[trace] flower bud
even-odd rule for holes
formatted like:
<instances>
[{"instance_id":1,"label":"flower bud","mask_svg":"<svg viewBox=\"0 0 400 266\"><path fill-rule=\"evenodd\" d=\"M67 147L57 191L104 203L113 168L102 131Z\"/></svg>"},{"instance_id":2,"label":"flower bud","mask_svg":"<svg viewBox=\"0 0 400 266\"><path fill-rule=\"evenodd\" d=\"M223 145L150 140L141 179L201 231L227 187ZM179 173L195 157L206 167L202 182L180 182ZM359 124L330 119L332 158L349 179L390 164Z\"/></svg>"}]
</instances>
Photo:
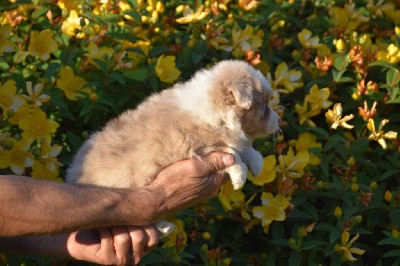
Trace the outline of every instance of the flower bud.
<instances>
[{"instance_id":1,"label":"flower bud","mask_svg":"<svg viewBox=\"0 0 400 266\"><path fill-rule=\"evenodd\" d=\"M230 259L232 258L225 258L223 261L223 265L230 265L232 260Z\"/></svg>"},{"instance_id":2,"label":"flower bud","mask_svg":"<svg viewBox=\"0 0 400 266\"><path fill-rule=\"evenodd\" d=\"M362 222L362 216L360 215L358 215L354 217L354 221L358 224Z\"/></svg>"},{"instance_id":3,"label":"flower bud","mask_svg":"<svg viewBox=\"0 0 400 266\"><path fill-rule=\"evenodd\" d=\"M343 40L342 39L338 39L340 40L337 40L335 45L338 52L340 53L344 52L346 47L345 48L345 44Z\"/></svg>"},{"instance_id":4,"label":"flower bud","mask_svg":"<svg viewBox=\"0 0 400 266\"><path fill-rule=\"evenodd\" d=\"M376 190L378 186L378 185L376 181L374 181L369 185L371 186L369 186L371 190Z\"/></svg>"},{"instance_id":5,"label":"flower bud","mask_svg":"<svg viewBox=\"0 0 400 266\"><path fill-rule=\"evenodd\" d=\"M204 232L202 235L203 239L207 240L211 239L211 234L208 232Z\"/></svg>"},{"instance_id":6,"label":"flower bud","mask_svg":"<svg viewBox=\"0 0 400 266\"><path fill-rule=\"evenodd\" d=\"M389 203L390 203L393 197L392 193L390 191L386 191L384 194L384 198L386 202L387 201Z\"/></svg>"},{"instance_id":7,"label":"flower bud","mask_svg":"<svg viewBox=\"0 0 400 266\"><path fill-rule=\"evenodd\" d=\"M297 244L295 239L291 238L287 241L289 242L289 246L294 249L298 248L297 247Z\"/></svg>"},{"instance_id":8,"label":"flower bud","mask_svg":"<svg viewBox=\"0 0 400 266\"><path fill-rule=\"evenodd\" d=\"M334 211L334 215L336 218L340 218L341 217L343 213L341 208L340 207L336 207Z\"/></svg>"},{"instance_id":9,"label":"flower bud","mask_svg":"<svg viewBox=\"0 0 400 266\"><path fill-rule=\"evenodd\" d=\"M351 186L351 190L355 192L357 192L359 189L359 187L357 183L353 183Z\"/></svg>"}]
</instances>

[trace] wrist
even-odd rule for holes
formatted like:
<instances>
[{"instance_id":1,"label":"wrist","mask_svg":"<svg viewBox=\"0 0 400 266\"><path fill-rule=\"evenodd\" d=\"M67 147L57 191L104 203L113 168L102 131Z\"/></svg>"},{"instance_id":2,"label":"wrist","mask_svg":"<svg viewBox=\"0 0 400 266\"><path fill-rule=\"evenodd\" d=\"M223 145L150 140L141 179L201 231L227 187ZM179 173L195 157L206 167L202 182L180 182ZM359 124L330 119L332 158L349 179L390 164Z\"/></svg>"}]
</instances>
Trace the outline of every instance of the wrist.
<instances>
[{"instance_id":1,"label":"wrist","mask_svg":"<svg viewBox=\"0 0 400 266\"><path fill-rule=\"evenodd\" d=\"M165 193L163 189L159 189L153 186L146 186L148 187L143 187L133 190L127 190L126 200L123 201L125 205L123 209L126 214L128 218L125 224L142 225L146 225L151 224L160 219L164 215L165 211L164 212Z\"/></svg>"}]
</instances>

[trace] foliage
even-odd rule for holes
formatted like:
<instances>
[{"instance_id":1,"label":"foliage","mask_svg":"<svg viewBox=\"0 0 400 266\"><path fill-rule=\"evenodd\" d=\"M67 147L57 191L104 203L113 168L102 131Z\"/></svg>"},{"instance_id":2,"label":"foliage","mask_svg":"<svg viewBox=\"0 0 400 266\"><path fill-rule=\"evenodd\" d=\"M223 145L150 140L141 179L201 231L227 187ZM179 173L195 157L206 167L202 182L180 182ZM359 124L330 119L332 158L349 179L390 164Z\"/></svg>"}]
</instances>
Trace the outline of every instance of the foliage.
<instances>
[{"instance_id":1,"label":"foliage","mask_svg":"<svg viewBox=\"0 0 400 266\"><path fill-rule=\"evenodd\" d=\"M259 177L251 177L241 191L234 191L228 182L222 189L219 197L200 206L180 212L175 219L178 229L143 260L143 264L170 263L220 265L236 264L265 265L338 265L344 263L384 265L397 265L400 261L400 185L400 144L397 134L400 129L399 105L400 101L400 3L394 0L331 1L255 0L158 1L154 0L55 1L37 0L12 1L2 0L0 20L0 110L0 173L13 173L61 181L71 158L88 134L125 109L133 107L148 95L166 88L172 83L186 80L197 70L227 58L246 59L268 77L274 89L271 105L282 117L282 134L276 137L257 141L256 146L265 157L265 168Z\"/></svg>"}]
</instances>

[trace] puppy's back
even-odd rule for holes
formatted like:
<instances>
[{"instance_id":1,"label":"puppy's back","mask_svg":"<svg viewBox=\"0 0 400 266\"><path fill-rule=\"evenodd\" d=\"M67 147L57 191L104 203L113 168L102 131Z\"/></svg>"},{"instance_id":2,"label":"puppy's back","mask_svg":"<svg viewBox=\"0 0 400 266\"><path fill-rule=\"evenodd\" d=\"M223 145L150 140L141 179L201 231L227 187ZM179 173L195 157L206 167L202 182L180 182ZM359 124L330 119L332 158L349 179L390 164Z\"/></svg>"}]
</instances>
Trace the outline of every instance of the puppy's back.
<instances>
[{"instance_id":1,"label":"puppy's back","mask_svg":"<svg viewBox=\"0 0 400 266\"><path fill-rule=\"evenodd\" d=\"M185 159L203 155L208 152L227 146L226 140L228 136L223 132L186 112L179 107L176 100L176 92L180 85L174 88L166 90L149 98L133 110L129 110L107 123L104 129L92 135L79 150L67 172L67 182L91 184L113 187L137 187L149 184L163 168L175 162Z\"/></svg>"}]
</instances>

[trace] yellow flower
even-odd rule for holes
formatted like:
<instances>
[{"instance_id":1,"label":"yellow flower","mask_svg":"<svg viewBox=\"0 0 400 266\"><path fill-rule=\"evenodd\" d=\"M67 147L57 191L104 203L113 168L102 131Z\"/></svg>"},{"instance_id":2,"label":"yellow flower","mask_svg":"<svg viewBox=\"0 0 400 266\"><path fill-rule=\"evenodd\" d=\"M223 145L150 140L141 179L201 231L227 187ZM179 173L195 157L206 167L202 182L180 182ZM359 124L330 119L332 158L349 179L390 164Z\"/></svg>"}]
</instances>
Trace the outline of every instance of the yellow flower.
<instances>
[{"instance_id":1,"label":"yellow flower","mask_svg":"<svg viewBox=\"0 0 400 266\"><path fill-rule=\"evenodd\" d=\"M61 0L57 1L58 6L63 10L72 11L80 11L81 7L82 0Z\"/></svg>"},{"instance_id":2,"label":"yellow flower","mask_svg":"<svg viewBox=\"0 0 400 266\"><path fill-rule=\"evenodd\" d=\"M33 104L37 106L41 106L42 104L47 102L50 100L50 96L45 94L42 94L42 92L44 85L43 83L39 83L32 87L32 85L33 85L31 81L27 81L26 83L26 87L28 94L29 95L24 95L20 96L22 97L29 103Z\"/></svg>"},{"instance_id":3,"label":"yellow flower","mask_svg":"<svg viewBox=\"0 0 400 266\"><path fill-rule=\"evenodd\" d=\"M3 110L3 114L4 114L9 110L15 111L19 109L24 103L24 99L18 95L17 94L17 88L14 80L9 80L2 84L0 82L0 106Z\"/></svg>"},{"instance_id":4,"label":"yellow flower","mask_svg":"<svg viewBox=\"0 0 400 266\"><path fill-rule=\"evenodd\" d=\"M400 62L400 51L399 47L398 47L392 43L386 49L386 51L382 50L378 51L378 60L381 60L386 61L392 64L396 64Z\"/></svg>"},{"instance_id":5,"label":"yellow flower","mask_svg":"<svg viewBox=\"0 0 400 266\"><path fill-rule=\"evenodd\" d=\"M243 57L248 50L252 50L252 51L256 50L262 46L262 39L259 35L263 35L263 31L259 30L258 32L254 33L254 28L249 25L248 24L244 30L238 30L234 29L232 32L232 37L233 49L232 53L234 57L239 58Z\"/></svg>"},{"instance_id":6,"label":"yellow flower","mask_svg":"<svg viewBox=\"0 0 400 266\"><path fill-rule=\"evenodd\" d=\"M56 145L50 146L49 142L43 141L41 144L39 158L33 163L31 176L37 178L53 180L62 181L62 178L57 178L59 173L59 167L62 165L58 162L57 157L60 153L63 147Z\"/></svg>"},{"instance_id":7,"label":"yellow flower","mask_svg":"<svg viewBox=\"0 0 400 266\"><path fill-rule=\"evenodd\" d=\"M341 246L337 245L335 245L335 250L338 252L342 253L343 259L344 261L348 261L346 260L353 262L358 260L352 255L354 254L359 255L363 255L366 251L358 248L352 247L351 247L354 242L359 238L359 234L358 234L349 241L350 236L350 232L343 232L341 236Z\"/></svg>"},{"instance_id":8,"label":"yellow flower","mask_svg":"<svg viewBox=\"0 0 400 266\"><path fill-rule=\"evenodd\" d=\"M157 60L156 66L155 67L155 71L160 80L167 83L172 83L178 79L181 73L176 67L175 60L175 56L167 56L161 55Z\"/></svg>"},{"instance_id":9,"label":"yellow flower","mask_svg":"<svg viewBox=\"0 0 400 266\"><path fill-rule=\"evenodd\" d=\"M175 223L176 229L173 231L163 239L164 243L162 246L163 248L176 247L178 251L182 250L187 241L187 235L184 229L184 226L183 221L175 218L176 219L169 220L169 222Z\"/></svg>"},{"instance_id":10,"label":"yellow flower","mask_svg":"<svg viewBox=\"0 0 400 266\"><path fill-rule=\"evenodd\" d=\"M301 87L303 84L300 80L302 75L301 71L291 70L290 70L285 62L281 62L277 67L275 71L275 81L273 82L274 88L279 88L277 87L282 86L286 89L277 89L279 93L291 93L297 88Z\"/></svg>"},{"instance_id":11,"label":"yellow flower","mask_svg":"<svg viewBox=\"0 0 400 266\"><path fill-rule=\"evenodd\" d=\"M368 121L367 127L371 132L370 136L368 138L376 141L381 145L383 149L387 149L387 144L385 140L386 139L397 139L397 132L391 131L385 133L382 129L385 124L389 122L389 120L387 119L383 119L380 124L377 132L375 128L375 123L373 119L371 117Z\"/></svg>"},{"instance_id":12,"label":"yellow flower","mask_svg":"<svg viewBox=\"0 0 400 266\"><path fill-rule=\"evenodd\" d=\"M259 0L239 0L239 2L238 3L241 8L247 11L254 9L256 9L257 8L259 4Z\"/></svg>"},{"instance_id":13,"label":"yellow flower","mask_svg":"<svg viewBox=\"0 0 400 266\"><path fill-rule=\"evenodd\" d=\"M286 155L280 155L280 157L283 158L284 165L287 166L286 170L292 170L300 174L304 174L304 168L308 165L310 157L308 151L301 151L296 153L296 156L294 153L293 149L290 147ZM282 164L282 158L279 162L281 166ZM290 177L295 178L295 176L287 176Z\"/></svg>"},{"instance_id":14,"label":"yellow flower","mask_svg":"<svg viewBox=\"0 0 400 266\"><path fill-rule=\"evenodd\" d=\"M0 154L1 154L0 159L0 168L6 168L10 167L13 173L18 175L22 175L26 167L31 167L34 161L34 157L28 150L30 145L28 145L25 141L21 141L17 142L15 140L12 148L8 150L3 150Z\"/></svg>"},{"instance_id":15,"label":"yellow flower","mask_svg":"<svg viewBox=\"0 0 400 266\"><path fill-rule=\"evenodd\" d=\"M19 121L25 117L30 116L33 109L37 109L39 107L35 105L23 105L14 112L11 117L8 118L8 122L9 122L14 125L18 125Z\"/></svg>"},{"instance_id":16,"label":"yellow flower","mask_svg":"<svg viewBox=\"0 0 400 266\"><path fill-rule=\"evenodd\" d=\"M65 33L70 36L75 36L76 34L76 30L80 30L82 29L81 22L82 17L79 17L77 12L75 10L71 10L67 19L62 22L61 30ZM82 38L84 35L84 33L80 32L77 36L77 37ZM90 22L86 19L84 19L86 24L86 25Z\"/></svg>"},{"instance_id":17,"label":"yellow flower","mask_svg":"<svg viewBox=\"0 0 400 266\"><path fill-rule=\"evenodd\" d=\"M316 84L310 90L309 94L304 99L303 105L297 104L295 105L295 109L299 117L299 122L301 126L305 123L314 128L316 125L310 118L317 115L321 113L321 109L326 109L333 103L327 100L330 94L329 88L325 88L320 90Z\"/></svg>"},{"instance_id":18,"label":"yellow flower","mask_svg":"<svg viewBox=\"0 0 400 266\"><path fill-rule=\"evenodd\" d=\"M139 40L134 43L129 42L127 41L123 41L122 46L123 53L126 54L130 64L128 68L133 68L137 67L140 63L142 61L148 60L147 59L147 57L151 47L152 47L151 42L144 36L145 37L140 37L144 40ZM124 65L126 67L127 64L122 62L120 65ZM123 55L119 57L121 58L125 55Z\"/></svg>"},{"instance_id":19,"label":"yellow flower","mask_svg":"<svg viewBox=\"0 0 400 266\"><path fill-rule=\"evenodd\" d=\"M204 11L205 7L202 5L195 11L188 5L182 5L177 7L176 11L181 11L183 15L183 17L176 19L176 22L180 24L186 24L195 22L200 20L208 16L209 12L208 10Z\"/></svg>"},{"instance_id":20,"label":"yellow flower","mask_svg":"<svg viewBox=\"0 0 400 266\"><path fill-rule=\"evenodd\" d=\"M13 27L9 24L5 24L5 25L0 26L0 56L3 56L3 53L6 52L10 52L14 50L15 48L15 44L12 42L8 40L8 38L11 32L12 28Z\"/></svg>"},{"instance_id":21,"label":"yellow flower","mask_svg":"<svg viewBox=\"0 0 400 266\"><path fill-rule=\"evenodd\" d=\"M336 49L339 53L343 53L345 51L346 47L344 42L343 39L340 39L336 41L335 44Z\"/></svg>"},{"instance_id":22,"label":"yellow flower","mask_svg":"<svg viewBox=\"0 0 400 266\"><path fill-rule=\"evenodd\" d=\"M60 76L56 83L58 88L60 88L64 93L66 97L70 100L77 100L78 97L83 97L83 94L79 92L86 92L90 94L91 90L88 88L83 88L83 86L87 83L85 79L81 78L82 77L75 76L72 69L68 67L63 67L60 71Z\"/></svg>"},{"instance_id":23,"label":"yellow flower","mask_svg":"<svg viewBox=\"0 0 400 266\"><path fill-rule=\"evenodd\" d=\"M50 143L51 141L51 134L56 132L56 131L59 126L59 124L53 120L47 119L46 114L40 109L33 109L30 113L30 115L21 119L18 124L23 131L22 135L23 139L24 139L30 143L36 139L39 143L43 139Z\"/></svg>"},{"instance_id":24,"label":"yellow flower","mask_svg":"<svg viewBox=\"0 0 400 266\"><path fill-rule=\"evenodd\" d=\"M98 59L104 62L105 58L112 58L114 51L114 49L112 48L103 47L99 48L94 42L90 42L88 46L88 52L86 55L91 63L96 66L98 67L97 63L94 60L94 59Z\"/></svg>"},{"instance_id":25,"label":"yellow flower","mask_svg":"<svg viewBox=\"0 0 400 266\"><path fill-rule=\"evenodd\" d=\"M317 48L321 46L321 45L319 42L319 38L318 36L310 37L312 36L312 32L311 31L307 29L303 29L299 34L298 32L298 38L302 46L306 48Z\"/></svg>"},{"instance_id":26,"label":"yellow flower","mask_svg":"<svg viewBox=\"0 0 400 266\"><path fill-rule=\"evenodd\" d=\"M229 40L225 37L221 36L214 36L216 37L212 37L209 41L211 46L218 50L222 50L227 52L231 52L233 49L233 48L230 44Z\"/></svg>"},{"instance_id":27,"label":"yellow flower","mask_svg":"<svg viewBox=\"0 0 400 266\"><path fill-rule=\"evenodd\" d=\"M297 104L295 105L295 109L298 114L299 118L299 124L302 125L305 123L312 127L316 127L315 123L314 123L310 118L319 114L320 113L320 109L313 109L309 110L309 104L307 100L305 99L303 103L303 105Z\"/></svg>"},{"instance_id":28,"label":"yellow flower","mask_svg":"<svg viewBox=\"0 0 400 266\"><path fill-rule=\"evenodd\" d=\"M241 215L243 219L250 220L250 216L247 211L249 210L249 205L254 198L256 194L255 194L246 201L245 202L245 197L244 193L240 190L234 190L232 183L233 182L227 181L221 188L218 197L222 205L226 211L230 211L234 209L236 210L240 210Z\"/></svg>"},{"instance_id":29,"label":"yellow flower","mask_svg":"<svg viewBox=\"0 0 400 266\"><path fill-rule=\"evenodd\" d=\"M329 108L330 105L331 107L332 102L328 101L329 95L330 97L330 92L329 88L327 88L319 89L317 85L313 85L312 89L311 87L309 94L304 98L311 104L311 109L316 110L325 109Z\"/></svg>"},{"instance_id":30,"label":"yellow flower","mask_svg":"<svg viewBox=\"0 0 400 266\"><path fill-rule=\"evenodd\" d=\"M51 53L55 52L58 48L58 44L57 43L53 38L53 33L49 30L47 29L40 32L34 31L31 33L30 44L28 48L29 53L33 56L37 56L43 61L47 61L50 57L50 53Z\"/></svg>"},{"instance_id":31,"label":"yellow flower","mask_svg":"<svg viewBox=\"0 0 400 266\"><path fill-rule=\"evenodd\" d=\"M249 180L253 182L253 184L260 186L262 186L267 183L270 183L275 180L276 175L275 171L276 159L274 155L270 155L264 158L264 166L259 176L253 177L250 173L249 176Z\"/></svg>"},{"instance_id":32,"label":"yellow flower","mask_svg":"<svg viewBox=\"0 0 400 266\"><path fill-rule=\"evenodd\" d=\"M261 219L262 226L268 230L269 225L274 221L282 221L286 219L285 209L289 206L290 202L283 196L279 194L275 197L270 193L263 192L261 198L262 206L257 206L253 208L253 214L255 218Z\"/></svg>"},{"instance_id":33,"label":"yellow flower","mask_svg":"<svg viewBox=\"0 0 400 266\"><path fill-rule=\"evenodd\" d=\"M332 19L331 20L339 30L341 30L345 31L345 34L349 34L353 32L361 23L364 23L369 21L368 17L363 16L361 12L355 10L355 3L350 3L352 4L344 4L346 5L342 8L338 7L333 7L329 10L329 14Z\"/></svg>"},{"instance_id":34,"label":"yellow flower","mask_svg":"<svg viewBox=\"0 0 400 266\"><path fill-rule=\"evenodd\" d=\"M300 153L303 152L308 152L309 147L310 148L321 148L322 144L318 142L316 142L316 137L314 134L308 133L301 133L298 138L296 142L296 151ZM310 153L309 154L309 160L308 164L313 165L319 165L320 161L320 158L315 155L316 154Z\"/></svg>"},{"instance_id":35,"label":"yellow flower","mask_svg":"<svg viewBox=\"0 0 400 266\"><path fill-rule=\"evenodd\" d=\"M232 183L233 182L227 181L221 188L218 197L221 203L226 210L233 210L234 206L240 204L244 202L245 197L244 193L240 190L234 190Z\"/></svg>"},{"instance_id":36,"label":"yellow flower","mask_svg":"<svg viewBox=\"0 0 400 266\"><path fill-rule=\"evenodd\" d=\"M296 142L296 146L295 146L297 151L300 152L304 151L308 151L309 148L321 148L322 146L322 144L316 141L317 137L314 134L310 133L300 133L298 139Z\"/></svg>"},{"instance_id":37,"label":"yellow flower","mask_svg":"<svg viewBox=\"0 0 400 266\"><path fill-rule=\"evenodd\" d=\"M341 103L336 103L333 108L333 110L331 110L329 109L325 114L326 118L331 122L332 122L331 128L333 129L337 129L338 126L349 129L351 129L355 126L347 124L347 120L348 121L354 118L354 115L352 114L346 116L342 118L342 108Z\"/></svg>"}]
</instances>

